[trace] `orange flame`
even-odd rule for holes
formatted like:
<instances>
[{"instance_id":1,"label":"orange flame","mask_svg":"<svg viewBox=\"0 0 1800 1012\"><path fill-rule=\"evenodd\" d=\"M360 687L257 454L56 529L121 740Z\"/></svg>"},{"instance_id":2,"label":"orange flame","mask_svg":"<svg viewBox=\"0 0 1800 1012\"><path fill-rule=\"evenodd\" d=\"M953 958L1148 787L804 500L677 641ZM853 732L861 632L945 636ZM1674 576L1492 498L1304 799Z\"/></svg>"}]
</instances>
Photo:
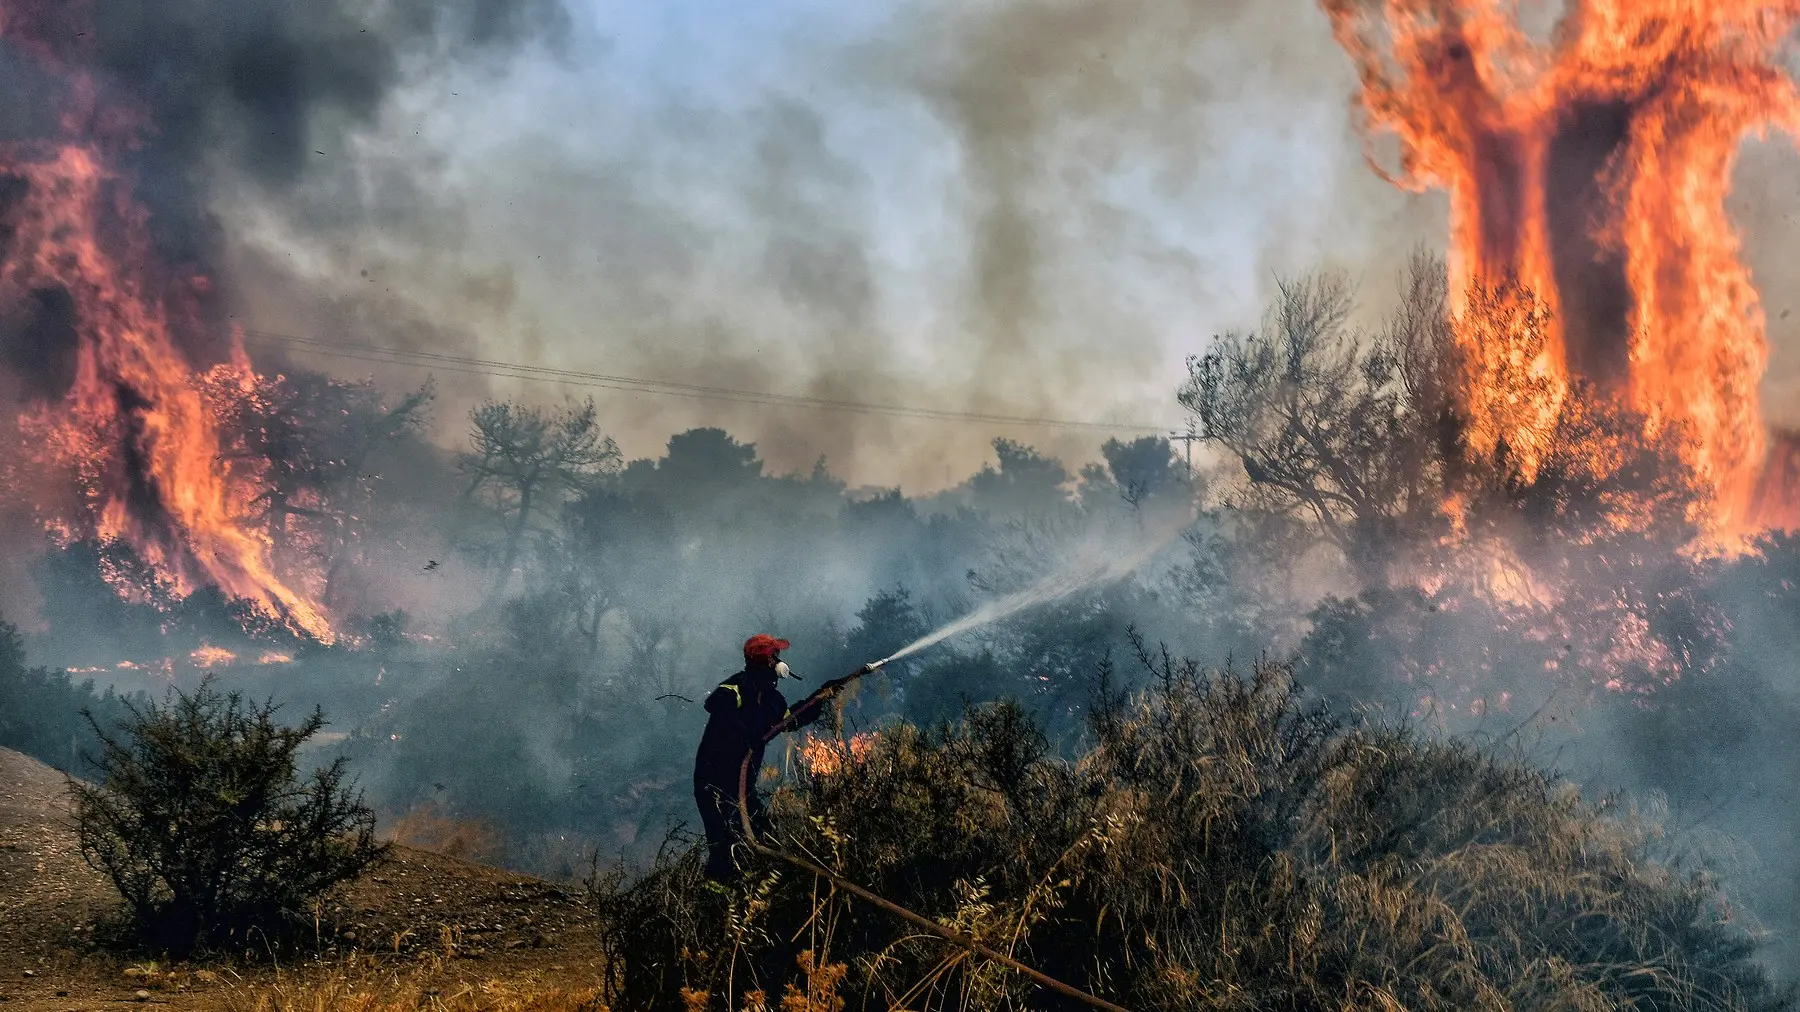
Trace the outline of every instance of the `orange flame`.
<instances>
[{"instance_id":1,"label":"orange flame","mask_svg":"<svg viewBox=\"0 0 1800 1012\"><path fill-rule=\"evenodd\" d=\"M1775 433L1770 455L1771 462L1757 491L1756 508L1759 516L1765 517L1771 525L1792 530L1800 529L1800 432L1783 431Z\"/></svg>"},{"instance_id":2,"label":"orange flame","mask_svg":"<svg viewBox=\"0 0 1800 1012\"><path fill-rule=\"evenodd\" d=\"M237 662L237 655L232 651L209 644L205 644L190 652L189 658L191 663L197 668L211 668L231 665Z\"/></svg>"},{"instance_id":3,"label":"orange flame","mask_svg":"<svg viewBox=\"0 0 1800 1012\"><path fill-rule=\"evenodd\" d=\"M1762 508L1766 469L1781 467L1758 398L1767 356L1762 310L1724 204L1741 143L1772 128L1800 131L1800 91L1780 63L1782 42L1800 22L1800 0L1572 0L1547 42L1535 41L1520 24L1517 0L1321 0L1339 41L1359 66L1364 131L1371 144L1390 134L1400 142L1400 170L1382 175L1407 189L1444 188L1451 201L1450 265L1463 345L1476 365L1466 395L1474 450L1485 453L1504 440L1529 470L1563 399L1576 379L1629 403L1659 426L1680 425L1691 443L1689 464L1714 491L1717 532L1732 535L1785 519ZM1528 290L1548 309L1541 342L1472 325L1470 295L1497 285L1502 302ZM1515 327L1525 309L1508 311Z\"/></svg>"},{"instance_id":4,"label":"orange flame","mask_svg":"<svg viewBox=\"0 0 1800 1012\"><path fill-rule=\"evenodd\" d=\"M88 75L68 68L28 33L62 16L37 13L0 0L0 42L35 57L69 86L63 140L0 144L0 176L15 185L0 213L6 244L0 255L0 307L20 305L38 291L55 290L67 294L77 346L74 384L60 402L36 409L21 421L39 463L73 476L79 496L74 509L44 518L53 535L127 544L165 589L181 597L208 584L320 640L331 640L331 625L313 602L290 588L273 572L268 538L239 522L252 493L229 475L218 430L204 398L202 379L180 350L157 282L146 211L133 200L129 184L112 169L108 146L130 145L134 131L130 116L100 106ZM113 581L126 593L141 590Z\"/></svg>"},{"instance_id":5,"label":"orange flame","mask_svg":"<svg viewBox=\"0 0 1800 1012\"><path fill-rule=\"evenodd\" d=\"M875 743L874 735L865 732L856 734L844 742L809 735L799 747L800 758L809 772L816 776L831 776L841 771L847 763L861 763L872 753Z\"/></svg>"}]
</instances>

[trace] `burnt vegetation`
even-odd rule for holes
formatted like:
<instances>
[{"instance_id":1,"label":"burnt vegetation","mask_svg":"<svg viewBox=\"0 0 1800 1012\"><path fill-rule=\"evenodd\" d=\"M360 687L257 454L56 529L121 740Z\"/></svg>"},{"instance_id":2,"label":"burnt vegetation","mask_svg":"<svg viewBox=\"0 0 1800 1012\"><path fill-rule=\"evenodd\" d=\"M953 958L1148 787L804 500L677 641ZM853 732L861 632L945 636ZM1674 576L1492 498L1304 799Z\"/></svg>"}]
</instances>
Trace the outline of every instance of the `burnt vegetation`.
<instances>
[{"instance_id":1,"label":"burnt vegetation","mask_svg":"<svg viewBox=\"0 0 1800 1012\"><path fill-rule=\"evenodd\" d=\"M1785 1002L1754 960L1792 972L1800 923L1791 742L1800 722L1790 685L1800 628L1800 539L1773 534L1738 556L1691 553L1710 495L1682 462L1682 431L1658 430L1599 392L1578 390L1534 428L1530 446L1482 443L1456 390L1538 382L1514 367L1547 339L1545 308L1515 284L1475 288L1455 321L1442 263L1421 256L1383 318L1368 326L1348 283L1327 274L1286 283L1256 330L1218 338L1177 394L1194 422L1196 468L1163 437L1110 440L1079 470L1014 439L996 439L992 463L936 496L847 488L827 464L776 474L755 447L716 427L677 433L655 457L624 460L592 405L481 404L455 453L425 441L429 388L400 396L307 374L212 394L231 419L230 464L262 490L245 522L264 527L284 576L321 594L350 636L331 647L267 627L254 636L216 595L127 603L100 577L134 572L118 545L75 544L38 564L46 627L23 644L74 668L228 648L236 657L206 661L237 689L339 714L345 735L318 753L358 771L390 825L480 826L480 856L560 879L621 850L629 872L596 890L612 921L620 1007L797 1001L1043 1008L1050 999L1011 971L945 946L785 865L726 898L699 891L688 776L703 716L692 702L738 666L737 643L762 628L794 641L787 658L812 688L1093 553L1149 551L1130 577L1084 588L893 664L865 681L818 740L844 757L833 775L778 754L777 840L855 882L1128 1007L1762 1008ZM129 711L0 648L0 689L37 707L33 721L0 719L0 740L65 766L94 735L74 714ZM1452 338L1459 327L1493 335L1518 353L1471 360ZM1134 633L1228 672L1157 655L1134 658ZM1229 658L1274 658L1231 675Z\"/></svg>"}]
</instances>

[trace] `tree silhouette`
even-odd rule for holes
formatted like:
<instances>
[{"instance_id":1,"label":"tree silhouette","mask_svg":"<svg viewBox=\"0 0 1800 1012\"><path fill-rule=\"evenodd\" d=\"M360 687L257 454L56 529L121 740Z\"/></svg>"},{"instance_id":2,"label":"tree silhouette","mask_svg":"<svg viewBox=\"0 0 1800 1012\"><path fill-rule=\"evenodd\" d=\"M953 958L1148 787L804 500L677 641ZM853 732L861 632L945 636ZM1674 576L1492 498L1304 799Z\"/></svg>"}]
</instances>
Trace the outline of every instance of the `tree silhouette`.
<instances>
[{"instance_id":1,"label":"tree silhouette","mask_svg":"<svg viewBox=\"0 0 1800 1012\"><path fill-rule=\"evenodd\" d=\"M590 487L599 477L617 468L620 458L616 444L599 429L594 402L590 400L551 412L510 402L486 402L471 411L471 450L460 457L458 466L469 482L466 497L483 497L500 521L504 536L490 602L498 601L511 581L526 537L538 517Z\"/></svg>"}]
</instances>

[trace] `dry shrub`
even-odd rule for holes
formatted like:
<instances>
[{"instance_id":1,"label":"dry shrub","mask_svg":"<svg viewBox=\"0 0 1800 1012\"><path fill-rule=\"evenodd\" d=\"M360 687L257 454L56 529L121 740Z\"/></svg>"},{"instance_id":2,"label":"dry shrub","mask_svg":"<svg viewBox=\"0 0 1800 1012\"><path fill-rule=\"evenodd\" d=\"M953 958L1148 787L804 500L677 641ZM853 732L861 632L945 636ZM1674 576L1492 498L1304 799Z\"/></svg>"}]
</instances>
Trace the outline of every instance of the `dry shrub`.
<instances>
[{"instance_id":1,"label":"dry shrub","mask_svg":"<svg viewBox=\"0 0 1800 1012\"><path fill-rule=\"evenodd\" d=\"M507 851L504 834L493 824L478 819L458 818L446 812L434 802L425 802L389 821L382 835L388 842L482 864L499 864L505 859Z\"/></svg>"},{"instance_id":2,"label":"dry shrub","mask_svg":"<svg viewBox=\"0 0 1800 1012\"><path fill-rule=\"evenodd\" d=\"M1402 728L1349 726L1303 703L1285 667L1262 663L1248 676L1203 673L1194 664L1143 655L1154 682L1138 696L1104 698L1091 717L1091 745L1074 761L1056 756L1023 711L1007 704L973 711L957 726L888 728L867 755L778 790L772 808L779 842L888 898L971 934L1045 972L1132 1009L1778 1009L1794 1005L1755 962L1755 941L1731 920L1708 876L1657 863L1655 827L1613 801L1590 802L1543 770ZM730 896L701 889L697 852L670 846L647 877L597 891L608 912L615 1008L740 1009L778 992L819 1008L813 965L845 967L829 994L855 1008L1049 1009L1082 1007L855 901L789 866L764 866Z\"/></svg>"}]
</instances>

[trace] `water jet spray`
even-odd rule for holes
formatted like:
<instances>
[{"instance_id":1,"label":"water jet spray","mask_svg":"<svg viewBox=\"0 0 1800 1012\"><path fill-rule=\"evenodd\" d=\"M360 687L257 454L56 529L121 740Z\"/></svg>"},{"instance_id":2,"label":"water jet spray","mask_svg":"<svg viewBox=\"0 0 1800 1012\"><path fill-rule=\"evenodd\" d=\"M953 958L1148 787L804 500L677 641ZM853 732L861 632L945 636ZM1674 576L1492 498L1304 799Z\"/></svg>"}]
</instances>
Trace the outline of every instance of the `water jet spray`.
<instances>
[{"instance_id":1,"label":"water jet spray","mask_svg":"<svg viewBox=\"0 0 1800 1012\"><path fill-rule=\"evenodd\" d=\"M1142 544L1128 551L1108 553L1103 547L1027 588L992 600L964 616L917 639L884 658L864 665L848 675L826 683L794 709L799 713L807 702L834 694L859 678L949 639L1084 590L1116 581L1132 573L1170 543L1187 526L1185 521L1159 530ZM769 733L769 739L790 729L785 722Z\"/></svg>"}]
</instances>

